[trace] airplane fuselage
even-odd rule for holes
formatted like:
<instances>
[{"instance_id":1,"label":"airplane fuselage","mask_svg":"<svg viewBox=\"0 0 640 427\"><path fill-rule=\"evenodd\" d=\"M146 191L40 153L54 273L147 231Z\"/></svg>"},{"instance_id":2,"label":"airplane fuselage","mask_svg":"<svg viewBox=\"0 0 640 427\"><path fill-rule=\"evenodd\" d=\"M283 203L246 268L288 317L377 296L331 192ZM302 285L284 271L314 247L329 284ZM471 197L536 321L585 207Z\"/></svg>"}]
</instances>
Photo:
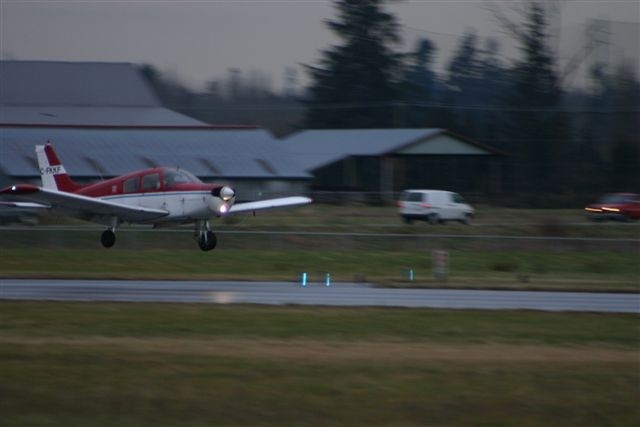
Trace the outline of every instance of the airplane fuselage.
<instances>
[{"instance_id":1,"label":"airplane fuselage","mask_svg":"<svg viewBox=\"0 0 640 427\"><path fill-rule=\"evenodd\" d=\"M212 193L219 190L224 186L217 184L205 184L186 171L168 168L152 168L131 173L79 188L74 194L97 198L102 200L120 203L134 207L140 207L167 211L169 215L146 222L161 223L173 223L192 222L199 219L205 220L214 216L221 216L228 212L233 200L225 201L218 197L212 197ZM176 177L181 181L176 183Z\"/></svg>"},{"instance_id":2,"label":"airplane fuselage","mask_svg":"<svg viewBox=\"0 0 640 427\"><path fill-rule=\"evenodd\" d=\"M208 251L216 247L217 238L210 227L210 219L226 215L309 204L312 200L306 197L286 197L235 204L235 190L228 186L217 184L205 184L192 174L182 169L163 167L152 168L130 173L93 184L82 186L72 180L51 145L47 144L35 146L43 187L26 184L17 184L0 190L0 194L25 199L30 202L3 202L17 208L27 206L50 209L57 209L66 214L80 219L101 223L108 226L101 236L101 242L105 248L115 244L115 230L122 223L144 223L156 226L195 223L195 235L201 250Z\"/></svg>"}]
</instances>

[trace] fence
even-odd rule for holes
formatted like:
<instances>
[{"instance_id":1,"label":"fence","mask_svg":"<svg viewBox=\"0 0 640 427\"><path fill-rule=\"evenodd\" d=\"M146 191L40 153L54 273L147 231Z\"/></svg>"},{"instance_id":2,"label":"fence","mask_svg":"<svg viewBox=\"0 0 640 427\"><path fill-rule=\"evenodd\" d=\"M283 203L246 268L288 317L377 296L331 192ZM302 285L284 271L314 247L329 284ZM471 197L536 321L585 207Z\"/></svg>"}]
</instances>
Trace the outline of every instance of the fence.
<instances>
[{"instance_id":1,"label":"fence","mask_svg":"<svg viewBox=\"0 0 640 427\"><path fill-rule=\"evenodd\" d=\"M259 231L217 230L219 249L293 250L398 251L428 251L441 249L452 250L485 251L612 251L637 252L640 257L640 238L610 238L481 235L465 235L434 233L426 234L335 232L289 231ZM36 227L11 226L0 228L0 247L8 249L15 248L100 248L99 237L103 229L99 227L53 226ZM165 229L155 230L150 228L122 227L117 232L117 248L140 250L152 249L185 250L197 248L191 228Z\"/></svg>"}]
</instances>

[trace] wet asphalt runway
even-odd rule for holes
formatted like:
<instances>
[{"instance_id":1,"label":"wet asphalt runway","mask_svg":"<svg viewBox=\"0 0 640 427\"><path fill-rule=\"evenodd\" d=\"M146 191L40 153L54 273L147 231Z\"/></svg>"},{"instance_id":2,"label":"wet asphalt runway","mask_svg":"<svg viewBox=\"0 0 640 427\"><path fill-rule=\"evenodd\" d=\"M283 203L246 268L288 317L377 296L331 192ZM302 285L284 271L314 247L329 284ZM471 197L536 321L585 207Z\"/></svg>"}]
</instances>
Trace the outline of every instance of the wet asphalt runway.
<instances>
[{"instance_id":1,"label":"wet asphalt runway","mask_svg":"<svg viewBox=\"0 0 640 427\"><path fill-rule=\"evenodd\" d=\"M640 314L640 294L567 292L426 289L393 289L377 288L366 284L344 283L309 283L305 286L292 282L170 281L71 280L38 280L0 279L0 299L9 300L101 301L132 302L246 304L284 305L289 304L335 306L373 306L427 308L467 309L528 310L626 313Z\"/></svg>"}]
</instances>

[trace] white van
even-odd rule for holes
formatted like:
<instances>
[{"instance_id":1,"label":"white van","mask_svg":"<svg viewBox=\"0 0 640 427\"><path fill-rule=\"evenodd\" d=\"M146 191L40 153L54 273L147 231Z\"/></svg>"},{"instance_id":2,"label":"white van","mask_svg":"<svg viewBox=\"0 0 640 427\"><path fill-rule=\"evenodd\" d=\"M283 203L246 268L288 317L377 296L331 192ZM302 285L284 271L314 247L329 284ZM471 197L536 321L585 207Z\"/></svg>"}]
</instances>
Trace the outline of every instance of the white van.
<instances>
[{"instance_id":1,"label":"white van","mask_svg":"<svg viewBox=\"0 0 640 427\"><path fill-rule=\"evenodd\" d=\"M458 194L453 192L438 190L404 190L398 203L399 213L406 223L411 223L414 219L427 221L432 224L442 223L452 220L458 221L464 224L468 224L475 212L473 208L465 203L464 199Z\"/></svg>"}]
</instances>

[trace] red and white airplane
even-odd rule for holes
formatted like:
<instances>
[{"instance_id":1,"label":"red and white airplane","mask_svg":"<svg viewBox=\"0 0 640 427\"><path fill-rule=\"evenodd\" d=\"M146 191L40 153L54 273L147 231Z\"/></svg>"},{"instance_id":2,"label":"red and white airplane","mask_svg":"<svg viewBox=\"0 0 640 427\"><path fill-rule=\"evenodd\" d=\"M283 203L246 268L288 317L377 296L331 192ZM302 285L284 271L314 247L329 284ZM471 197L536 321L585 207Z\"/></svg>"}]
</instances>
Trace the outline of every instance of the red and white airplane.
<instances>
[{"instance_id":1,"label":"red and white airplane","mask_svg":"<svg viewBox=\"0 0 640 427\"><path fill-rule=\"evenodd\" d=\"M13 185L0 190L0 196L9 196L29 200L24 202L9 201L2 204L17 207L51 208L70 216L107 225L107 229L102 233L101 242L104 247L112 247L115 242L115 232L120 223L131 223L152 224L157 227L194 223L198 244L201 250L208 251L215 248L217 239L210 226L211 219L228 215L277 208L295 206L311 203L310 198L300 196L271 199L235 204L236 193L230 186L215 184L205 184L191 173L181 169L165 167L152 168L134 172L97 183L82 186L72 181L50 143L35 147L42 180L42 187L26 184Z\"/></svg>"}]
</instances>

